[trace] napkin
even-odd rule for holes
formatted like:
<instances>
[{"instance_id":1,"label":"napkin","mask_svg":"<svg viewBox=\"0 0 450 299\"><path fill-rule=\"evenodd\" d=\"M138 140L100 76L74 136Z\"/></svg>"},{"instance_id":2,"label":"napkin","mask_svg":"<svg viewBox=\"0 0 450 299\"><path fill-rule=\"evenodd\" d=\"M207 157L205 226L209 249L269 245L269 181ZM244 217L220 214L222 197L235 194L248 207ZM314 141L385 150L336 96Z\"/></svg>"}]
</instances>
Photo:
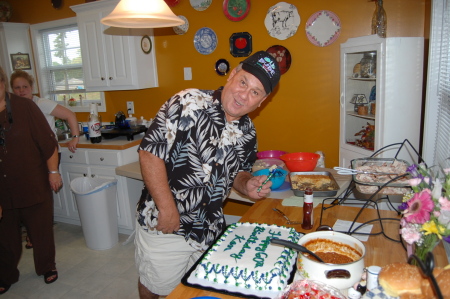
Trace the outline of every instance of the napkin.
<instances>
[{"instance_id":1,"label":"napkin","mask_svg":"<svg viewBox=\"0 0 450 299\"><path fill-rule=\"evenodd\" d=\"M352 221L348 221L337 219L333 227L334 232L335 231L343 231L347 232L352 224L354 222ZM370 233L372 229L373 225L364 225L357 230L357 232L362 233ZM351 235L361 241L367 241L369 237L369 235L365 235L353 234ZM362 224L355 221L351 229L353 230L360 225Z\"/></svg>"},{"instance_id":2,"label":"napkin","mask_svg":"<svg viewBox=\"0 0 450 299\"><path fill-rule=\"evenodd\" d=\"M290 206L303 207L303 197L293 196L283 199L282 204L284 206ZM319 199L320 198L314 198L313 201L313 207L315 207L323 201L323 198Z\"/></svg>"}]
</instances>

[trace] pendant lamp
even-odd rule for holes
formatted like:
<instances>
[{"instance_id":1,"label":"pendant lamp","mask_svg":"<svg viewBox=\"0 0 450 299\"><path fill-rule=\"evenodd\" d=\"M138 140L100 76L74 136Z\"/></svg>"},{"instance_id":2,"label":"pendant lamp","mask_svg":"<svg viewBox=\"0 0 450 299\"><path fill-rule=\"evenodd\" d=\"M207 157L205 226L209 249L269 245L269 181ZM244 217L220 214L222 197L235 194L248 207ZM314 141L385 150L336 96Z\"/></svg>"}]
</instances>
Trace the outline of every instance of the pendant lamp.
<instances>
[{"instance_id":1,"label":"pendant lamp","mask_svg":"<svg viewBox=\"0 0 450 299\"><path fill-rule=\"evenodd\" d=\"M128 28L149 28L172 27L181 25L185 23L182 19L176 16L171 10L164 0L120 0L120 1L111 13L107 16L101 19L101 23L108 26Z\"/></svg>"}]
</instances>

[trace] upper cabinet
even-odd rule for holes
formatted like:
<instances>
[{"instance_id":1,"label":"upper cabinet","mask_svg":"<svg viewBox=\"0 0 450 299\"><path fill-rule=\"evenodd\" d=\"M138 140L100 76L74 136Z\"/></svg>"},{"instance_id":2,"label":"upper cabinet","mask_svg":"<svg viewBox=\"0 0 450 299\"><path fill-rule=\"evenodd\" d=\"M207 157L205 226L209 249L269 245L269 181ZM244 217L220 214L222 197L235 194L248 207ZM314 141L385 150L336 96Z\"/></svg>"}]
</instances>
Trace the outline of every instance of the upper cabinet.
<instances>
[{"instance_id":1,"label":"upper cabinet","mask_svg":"<svg viewBox=\"0 0 450 299\"><path fill-rule=\"evenodd\" d=\"M424 65L423 59L424 39L417 37L402 37L380 38L376 35L367 36L349 39L346 43L341 44L340 55L341 72L340 77L340 163L340 167L349 167L352 159L369 157L382 148L389 146L376 157L385 158L393 158L399 147L390 145L400 143L407 139L415 149L419 151L420 139L423 71ZM415 153L402 150L398 158L404 159L411 162L418 157Z\"/></svg>"},{"instance_id":2,"label":"upper cabinet","mask_svg":"<svg viewBox=\"0 0 450 299\"><path fill-rule=\"evenodd\" d=\"M36 78L35 69L31 47L29 29L30 25L25 23L0 22L0 65L4 70L8 79L15 70L23 70L27 72L35 78ZM35 83L33 93L37 93L37 85Z\"/></svg>"},{"instance_id":3,"label":"upper cabinet","mask_svg":"<svg viewBox=\"0 0 450 299\"><path fill-rule=\"evenodd\" d=\"M158 87L158 82L153 33L153 29L137 29L110 27L102 24L100 20L111 12L119 1L115 0L102 0L70 7L77 15L77 20L80 38L86 89L92 91L128 90ZM150 40L150 52L141 46L144 42L148 44Z\"/></svg>"}]
</instances>

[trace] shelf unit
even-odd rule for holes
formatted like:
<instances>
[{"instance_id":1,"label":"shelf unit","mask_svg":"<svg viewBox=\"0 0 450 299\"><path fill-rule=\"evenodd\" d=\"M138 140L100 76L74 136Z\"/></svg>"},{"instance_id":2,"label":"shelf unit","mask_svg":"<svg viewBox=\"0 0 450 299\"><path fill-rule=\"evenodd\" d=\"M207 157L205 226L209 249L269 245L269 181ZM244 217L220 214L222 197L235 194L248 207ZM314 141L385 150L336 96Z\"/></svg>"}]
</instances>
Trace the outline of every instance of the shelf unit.
<instances>
[{"instance_id":1,"label":"shelf unit","mask_svg":"<svg viewBox=\"0 0 450 299\"><path fill-rule=\"evenodd\" d=\"M375 35L361 37L351 38L341 45L340 62L341 66L340 75L340 136L339 163L341 167L350 167L351 160L358 158L370 157L378 150L390 144L401 142L407 138L415 148L419 148L421 117L423 69L423 38L417 37L403 37L381 38ZM355 94L364 94L368 100L373 85L375 86L376 96L376 114L360 115L354 111L354 104L349 102ZM356 64L360 62L364 54L370 52L376 52L376 75L372 78L355 77L353 71ZM374 126L374 140L373 147L363 147L355 144L362 136L354 136L368 125ZM411 162L415 160L416 154L405 151L398 157ZM397 148L390 148L379 153L378 157L390 157Z\"/></svg>"}]
</instances>

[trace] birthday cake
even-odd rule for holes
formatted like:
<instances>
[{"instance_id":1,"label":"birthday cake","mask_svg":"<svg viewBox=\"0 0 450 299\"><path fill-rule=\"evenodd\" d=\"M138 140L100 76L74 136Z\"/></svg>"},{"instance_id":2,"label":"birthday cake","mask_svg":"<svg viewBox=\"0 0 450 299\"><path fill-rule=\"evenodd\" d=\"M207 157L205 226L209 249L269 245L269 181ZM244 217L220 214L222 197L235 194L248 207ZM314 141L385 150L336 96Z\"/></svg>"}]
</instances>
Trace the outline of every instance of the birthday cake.
<instances>
[{"instance_id":1,"label":"birthday cake","mask_svg":"<svg viewBox=\"0 0 450 299\"><path fill-rule=\"evenodd\" d=\"M206 253L198 264L193 273L197 281L204 281L213 287L230 289L245 293L271 292L278 293L286 286L293 270L295 263L297 252L289 248L269 243L272 238L287 240L297 243L301 235L291 228L277 226L275 225L244 223L234 223L228 227L224 233Z\"/></svg>"}]
</instances>

